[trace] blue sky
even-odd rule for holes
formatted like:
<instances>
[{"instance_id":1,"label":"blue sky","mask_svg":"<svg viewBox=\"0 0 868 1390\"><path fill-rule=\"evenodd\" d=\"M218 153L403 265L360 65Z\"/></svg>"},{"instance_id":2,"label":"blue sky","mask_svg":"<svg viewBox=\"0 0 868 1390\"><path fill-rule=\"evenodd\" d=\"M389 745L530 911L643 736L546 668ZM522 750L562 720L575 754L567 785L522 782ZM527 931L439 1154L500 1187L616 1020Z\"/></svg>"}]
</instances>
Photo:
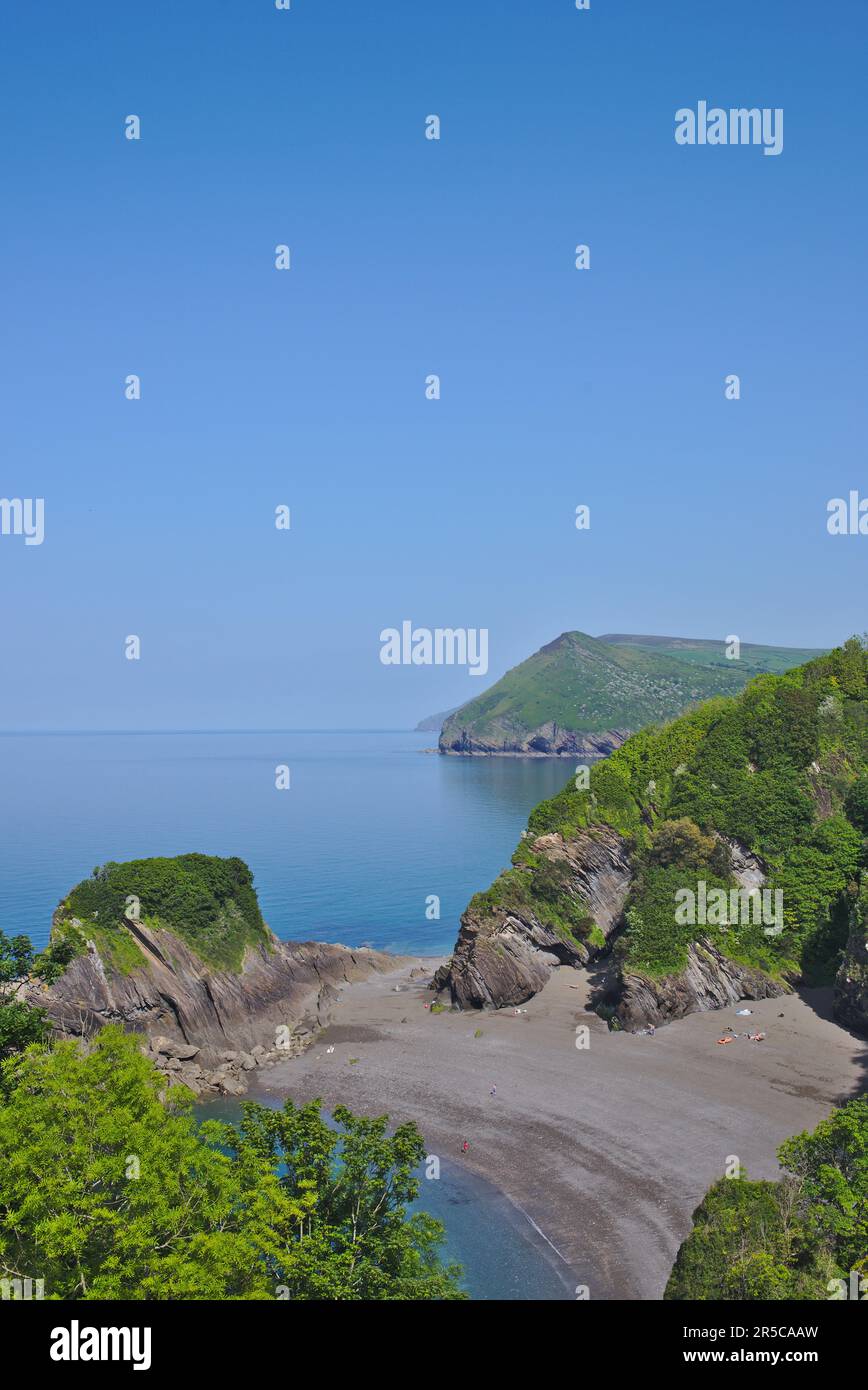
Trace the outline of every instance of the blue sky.
<instances>
[{"instance_id":1,"label":"blue sky","mask_svg":"<svg viewBox=\"0 0 868 1390\"><path fill-rule=\"evenodd\" d=\"M0 536L4 636L0 728L400 727L477 694L485 683L453 668L381 666L378 632L407 618L422 626L488 627L492 679L566 628L678 634L821 646L867 627L863 600L868 538L826 535L826 500L868 485L865 444L865 4L740 0L713 6L690 0L596 0L582 13L568 0L295 0L288 14L264 0L154 0L146 6L48 1L7 15L1 68L4 335L1 496L45 498L45 544ZM756 147L680 148L673 139L675 109L698 103L784 108L785 150L773 159ZM273 529L276 504L292 506L292 531ZM591 271L573 269L576 243L591 245ZM142 660L124 660L124 636L141 635ZM274 270L274 246L291 246L292 271ZM739 373L743 399L725 401L723 380ZM142 400L124 399L126 374L141 375ZM577 504L591 505L591 531L573 527ZM441 400L424 399L427 374L442 376ZM124 139L124 118L140 115L142 140ZM442 118L440 142L423 138L429 113Z\"/></svg>"}]
</instances>

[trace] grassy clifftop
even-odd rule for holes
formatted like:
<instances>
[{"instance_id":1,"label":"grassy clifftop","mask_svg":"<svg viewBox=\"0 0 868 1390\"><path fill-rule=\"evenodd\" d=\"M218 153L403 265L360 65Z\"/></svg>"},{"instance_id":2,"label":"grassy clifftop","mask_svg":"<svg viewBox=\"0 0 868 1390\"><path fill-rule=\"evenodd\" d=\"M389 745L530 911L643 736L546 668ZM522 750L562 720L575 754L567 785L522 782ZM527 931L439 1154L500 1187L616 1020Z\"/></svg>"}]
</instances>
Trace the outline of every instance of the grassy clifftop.
<instances>
[{"instance_id":1,"label":"grassy clifftop","mask_svg":"<svg viewBox=\"0 0 868 1390\"><path fill-rule=\"evenodd\" d=\"M672 718L691 705L717 695L735 695L758 670L797 664L805 654L794 649L745 647L741 660L727 660L722 643L691 642L686 639L618 636L598 640L580 632L566 632L508 673L486 691L445 719L439 744L444 751L519 751L526 745L537 751L573 751L563 743L563 734L594 735L616 730L627 731Z\"/></svg>"},{"instance_id":2,"label":"grassy clifftop","mask_svg":"<svg viewBox=\"0 0 868 1390\"><path fill-rule=\"evenodd\" d=\"M648 635L604 634L598 640L609 645L628 646L657 654L668 654L683 662L706 667L715 666L731 669L736 663L746 679L762 673L779 674L824 655L827 649L777 647L765 644L741 643L738 662L734 663L726 655L724 644L717 640Z\"/></svg>"},{"instance_id":3,"label":"grassy clifftop","mask_svg":"<svg viewBox=\"0 0 868 1390\"><path fill-rule=\"evenodd\" d=\"M149 858L120 863L110 862L95 869L89 878L76 885L60 905L54 918L53 939L66 939L82 947L85 937L93 939L104 960L125 973L142 964L142 955L132 933L124 926L124 918L138 919L151 930L167 929L180 938L206 963L218 969L240 970L246 946L269 943L271 938L260 911L250 869L240 858L222 858L193 853L169 858Z\"/></svg>"}]
</instances>

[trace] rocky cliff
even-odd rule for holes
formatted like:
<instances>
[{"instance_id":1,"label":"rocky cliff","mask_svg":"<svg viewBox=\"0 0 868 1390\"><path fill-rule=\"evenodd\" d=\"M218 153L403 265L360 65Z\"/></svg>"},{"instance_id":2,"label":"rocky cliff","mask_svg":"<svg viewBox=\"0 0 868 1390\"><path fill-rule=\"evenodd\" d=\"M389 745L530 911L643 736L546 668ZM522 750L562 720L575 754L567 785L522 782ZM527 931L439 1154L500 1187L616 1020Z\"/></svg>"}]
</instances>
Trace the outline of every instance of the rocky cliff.
<instances>
[{"instance_id":1,"label":"rocky cliff","mask_svg":"<svg viewBox=\"0 0 868 1390\"><path fill-rule=\"evenodd\" d=\"M451 1001L460 1007L500 1007L520 1004L543 988L554 965L583 965L602 947L619 922L633 876L628 847L623 837L610 828L598 828L569 840L553 833L526 840L524 853L539 864L550 864L561 872L560 891L571 895L587 914L587 926L580 936L566 931L543 897L536 903L527 900L514 876L504 875L506 890L502 895L476 895L462 917L460 932L452 960L435 975L435 988L448 991Z\"/></svg>"},{"instance_id":2,"label":"rocky cliff","mask_svg":"<svg viewBox=\"0 0 868 1390\"><path fill-rule=\"evenodd\" d=\"M568 890L585 905L601 935L583 942L567 940L533 912L504 905L493 911L477 897L461 918L461 928L452 959L434 976L434 988L446 992L457 1007L495 1008L518 1005L543 989L556 965L583 966L604 949L623 924L623 913L637 871L629 842L610 827L598 827L569 839L551 833L527 841L527 852L566 867ZM664 1024L693 1012L725 1007L741 999L776 997L791 991L788 982L728 958L708 939L689 943L685 968L659 978L622 968L615 991L610 990L600 999L627 1032ZM761 861L735 841L725 841L735 881L742 888L757 889L767 881Z\"/></svg>"},{"instance_id":3,"label":"rocky cliff","mask_svg":"<svg viewBox=\"0 0 868 1390\"><path fill-rule=\"evenodd\" d=\"M239 1095L245 1088L245 1075L255 1067L300 1052L328 1022L340 988L377 972L391 972L410 962L402 958L363 948L354 950L340 945L280 942L262 923L255 941L244 944L238 968L222 968L206 961L181 932L122 914L110 927L71 916L68 898L55 913L52 940L71 933L81 948L59 979L48 987L33 980L26 989L28 999L45 1010L58 1035L87 1038L110 1022L145 1036L152 1058L167 1075L188 1085L196 1094L207 1090ZM159 861L135 861L148 867Z\"/></svg>"},{"instance_id":4,"label":"rocky cliff","mask_svg":"<svg viewBox=\"0 0 868 1390\"><path fill-rule=\"evenodd\" d=\"M438 971L434 984L460 1006L491 1007L521 1003L543 987L555 965L578 966L610 947L608 978L595 1002L602 1013L630 1031L748 999L775 997L790 991L794 982L824 983L841 956L835 1010L842 1023L868 1029L868 947L864 890L845 947L847 906L858 896L868 842L868 650L858 639L785 675L761 675L735 698L711 700L669 723L640 731L593 768L582 786L577 779L533 811L509 869L467 906L452 960Z\"/></svg>"},{"instance_id":5,"label":"rocky cliff","mask_svg":"<svg viewBox=\"0 0 868 1390\"><path fill-rule=\"evenodd\" d=\"M655 979L627 971L621 973L620 990L615 1015L624 1030L634 1032L649 1026L660 1026L693 1013L723 1008L744 999L774 998L792 991L784 980L775 980L760 970L740 964L728 958L709 941L703 939L689 943L687 966L674 974Z\"/></svg>"},{"instance_id":6,"label":"rocky cliff","mask_svg":"<svg viewBox=\"0 0 868 1390\"><path fill-rule=\"evenodd\" d=\"M548 757L560 756L591 760L605 756L623 743L629 735L629 730L614 729L600 734L576 732L550 721L528 731L509 725L493 725L483 733L477 733L454 716L444 727L439 740L439 751L444 754L461 755Z\"/></svg>"}]
</instances>

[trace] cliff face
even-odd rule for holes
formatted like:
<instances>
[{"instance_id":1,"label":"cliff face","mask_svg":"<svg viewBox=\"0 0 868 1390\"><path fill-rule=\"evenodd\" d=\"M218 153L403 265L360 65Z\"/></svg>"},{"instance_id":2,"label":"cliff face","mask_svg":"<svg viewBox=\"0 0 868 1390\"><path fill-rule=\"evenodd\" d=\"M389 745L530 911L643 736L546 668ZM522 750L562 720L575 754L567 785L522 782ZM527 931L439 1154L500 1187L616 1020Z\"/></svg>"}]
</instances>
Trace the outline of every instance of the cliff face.
<instances>
[{"instance_id":1,"label":"cliff face","mask_svg":"<svg viewBox=\"0 0 868 1390\"><path fill-rule=\"evenodd\" d=\"M559 756L594 759L606 756L625 741L629 734L629 730L615 729L602 733L578 733L562 727L551 721L530 730L491 726L483 735L462 725L460 720L454 716L443 728L439 740L439 752L446 754L470 755L550 757Z\"/></svg>"},{"instance_id":2,"label":"cliff face","mask_svg":"<svg viewBox=\"0 0 868 1390\"><path fill-rule=\"evenodd\" d=\"M819 983L843 948L844 907L856 897L865 874L868 815L868 643L854 638L832 652L783 675L761 674L735 697L710 699L669 722L649 725L533 811L509 869L488 889L476 895L465 913L453 960L435 979L460 1004L496 1006L526 999L544 984L554 963L582 964L613 935L612 969L596 1005L625 1028L636 1029L749 998L778 997L798 978ZM857 1028L868 1026L868 915L863 892L837 983L837 1017ZM568 634L541 652L531 675L563 676L581 648L585 664L603 657L578 634ZM494 709L480 696L478 713L494 721L506 718L502 698ZM452 718L464 721L469 705ZM511 673L512 690L523 672Z\"/></svg>"},{"instance_id":3,"label":"cliff face","mask_svg":"<svg viewBox=\"0 0 868 1390\"><path fill-rule=\"evenodd\" d=\"M761 999L778 997L791 991L787 984L773 979L760 970L739 964L724 956L708 939L689 943L687 964L684 969L674 974L657 979L625 972L621 976L621 992L615 1012L621 1026L627 1031L636 1031L649 1025L660 1026L692 1013L722 1008L744 999Z\"/></svg>"},{"instance_id":4,"label":"cliff face","mask_svg":"<svg viewBox=\"0 0 868 1390\"><path fill-rule=\"evenodd\" d=\"M599 948L591 943L566 936L541 918L543 914L505 904L493 907L473 901L463 916L453 959L436 973L435 988L448 991L452 1001L460 1007L498 1007L519 1005L543 988L554 965L584 965ZM607 828L567 841L558 834L548 834L528 841L528 852L541 859L562 867L568 891L584 904L604 940L618 924L633 876L626 842L616 831Z\"/></svg>"},{"instance_id":5,"label":"cliff face","mask_svg":"<svg viewBox=\"0 0 868 1390\"><path fill-rule=\"evenodd\" d=\"M60 980L47 989L32 988L31 1001L45 1009L58 1034L87 1038L107 1023L117 1023L148 1038L153 1058L166 1073L197 1091L214 1090L236 1095L244 1090L244 1074L256 1065L301 1051L328 1020L340 987L379 971L395 970L403 959L370 950L316 943L284 943L271 936L269 942L246 948L240 971L218 970L204 964L190 947L170 930L151 930L140 922L124 919L124 928L141 956L141 963L123 972L106 963L91 940L85 953L73 960Z\"/></svg>"},{"instance_id":6,"label":"cliff face","mask_svg":"<svg viewBox=\"0 0 868 1390\"><path fill-rule=\"evenodd\" d=\"M472 903L461 919L461 928L452 960L435 974L434 987L448 992L453 1003L462 1008L512 1007L526 1001L544 987L557 965L584 966L602 947L566 941L531 912L517 912L506 907L496 912L481 911ZM619 974L614 1013L621 1027L628 1031L665 1024L693 1012L722 1008L741 1000L777 997L791 991L787 982L727 958L710 940L691 941L684 969L658 978L623 969ZM609 827L596 827L568 839L552 832L527 842L530 852L568 867L570 889L587 907L606 943L623 923L623 913L635 875L634 859L627 840ZM750 889L762 887L766 880L763 863L735 841L726 841L737 885ZM868 955L866 951L865 987L868 992Z\"/></svg>"}]
</instances>

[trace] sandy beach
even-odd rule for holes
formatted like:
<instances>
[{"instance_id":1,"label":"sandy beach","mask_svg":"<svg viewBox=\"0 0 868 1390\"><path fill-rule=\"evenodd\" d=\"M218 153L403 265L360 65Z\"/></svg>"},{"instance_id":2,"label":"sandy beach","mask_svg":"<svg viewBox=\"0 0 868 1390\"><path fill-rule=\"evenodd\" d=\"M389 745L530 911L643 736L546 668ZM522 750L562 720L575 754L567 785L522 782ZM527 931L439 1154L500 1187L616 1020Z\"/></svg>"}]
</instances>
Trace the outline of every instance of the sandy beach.
<instances>
[{"instance_id":1,"label":"sandy beach","mask_svg":"<svg viewBox=\"0 0 868 1390\"><path fill-rule=\"evenodd\" d=\"M592 1299L659 1299L679 1245L691 1227L691 1212L732 1155L753 1178L777 1176L776 1148L785 1137L814 1126L832 1108L868 1086L868 1044L831 1021L831 990L744 1004L753 1014L739 1019L734 1009L694 1015L645 1037L613 1032L586 1008L590 980L585 973L562 967L520 1013L430 1013L433 996L407 967L344 989L332 1024L305 1054L261 1073L251 1094L305 1100L320 1096L329 1108L340 1101L363 1113L388 1113L393 1123L414 1119L442 1165L461 1164L497 1185L544 1234ZM766 1041L716 1044L727 1026L739 1031L765 1029ZM588 1028L588 1047L576 1048L577 1028ZM422 961L430 972L441 962Z\"/></svg>"}]
</instances>

